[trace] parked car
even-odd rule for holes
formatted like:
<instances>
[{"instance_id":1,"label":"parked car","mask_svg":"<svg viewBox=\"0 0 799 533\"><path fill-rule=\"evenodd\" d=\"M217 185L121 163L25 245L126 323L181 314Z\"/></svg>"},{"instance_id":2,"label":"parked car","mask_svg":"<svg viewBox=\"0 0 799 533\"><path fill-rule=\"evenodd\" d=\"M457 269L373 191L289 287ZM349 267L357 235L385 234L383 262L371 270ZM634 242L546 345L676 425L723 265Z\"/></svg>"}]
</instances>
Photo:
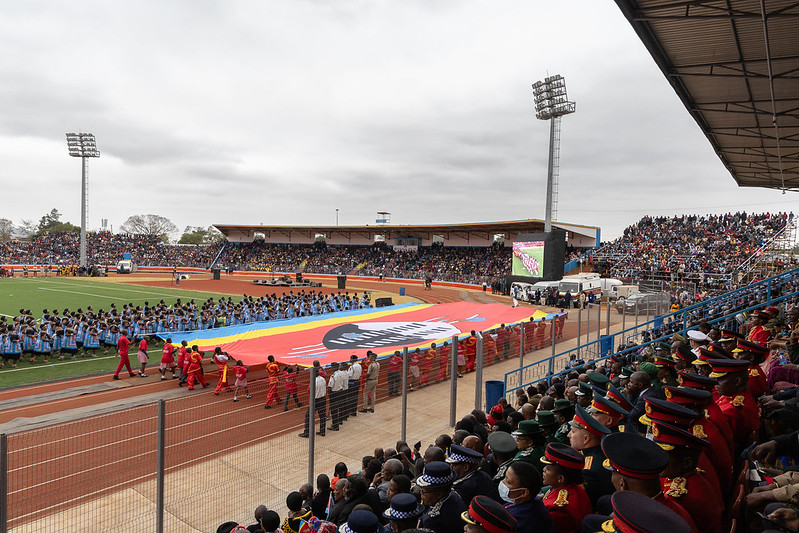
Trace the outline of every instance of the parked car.
<instances>
[{"instance_id":1,"label":"parked car","mask_svg":"<svg viewBox=\"0 0 799 533\"><path fill-rule=\"evenodd\" d=\"M616 303L616 308L619 313L635 314L637 309L638 314L665 314L669 312L670 302L669 294L657 293L635 293L626 298L619 298Z\"/></svg>"}]
</instances>

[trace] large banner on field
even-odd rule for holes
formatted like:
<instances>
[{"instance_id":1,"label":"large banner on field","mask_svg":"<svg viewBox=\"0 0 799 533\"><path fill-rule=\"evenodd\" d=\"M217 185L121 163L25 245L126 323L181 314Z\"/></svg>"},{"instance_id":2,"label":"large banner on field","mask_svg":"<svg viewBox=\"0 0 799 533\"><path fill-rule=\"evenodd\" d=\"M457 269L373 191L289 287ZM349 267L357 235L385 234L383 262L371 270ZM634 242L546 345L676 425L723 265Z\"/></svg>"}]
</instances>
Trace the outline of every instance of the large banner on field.
<instances>
[{"instance_id":1,"label":"large banner on field","mask_svg":"<svg viewBox=\"0 0 799 533\"><path fill-rule=\"evenodd\" d=\"M363 357L368 349L381 356L388 355L405 346L409 348L426 347L432 342L441 343L454 335L463 336L469 335L471 330L488 330L507 324L533 319L550 319L554 316L538 310L499 304L480 304L461 302L446 304L405 304L388 307L356 310L303 318L225 327L193 332L169 334L175 344L185 339L190 346L196 344L201 351L208 352L219 346L236 359L241 359L246 365L264 363L271 353L280 363L310 366L313 359L319 359L323 365L348 360L351 353Z\"/></svg>"}]
</instances>

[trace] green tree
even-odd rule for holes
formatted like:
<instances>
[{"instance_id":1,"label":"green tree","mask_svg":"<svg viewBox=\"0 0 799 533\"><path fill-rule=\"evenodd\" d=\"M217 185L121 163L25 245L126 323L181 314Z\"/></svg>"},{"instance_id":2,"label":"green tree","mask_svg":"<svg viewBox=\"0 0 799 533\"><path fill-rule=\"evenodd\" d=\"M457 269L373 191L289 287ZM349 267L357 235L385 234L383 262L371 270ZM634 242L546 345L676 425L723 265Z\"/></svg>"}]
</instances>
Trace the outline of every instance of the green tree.
<instances>
[{"instance_id":1,"label":"green tree","mask_svg":"<svg viewBox=\"0 0 799 533\"><path fill-rule=\"evenodd\" d=\"M41 217L39 223L34 232L33 237L39 237L47 233L65 233L80 232L80 227L74 225L68 222L61 222L61 214L55 207L49 212Z\"/></svg>"},{"instance_id":2,"label":"green tree","mask_svg":"<svg viewBox=\"0 0 799 533\"><path fill-rule=\"evenodd\" d=\"M209 225L208 228L187 226L177 244L212 244L217 242L224 238L223 234L214 227Z\"/></svg>"}]
</instances>

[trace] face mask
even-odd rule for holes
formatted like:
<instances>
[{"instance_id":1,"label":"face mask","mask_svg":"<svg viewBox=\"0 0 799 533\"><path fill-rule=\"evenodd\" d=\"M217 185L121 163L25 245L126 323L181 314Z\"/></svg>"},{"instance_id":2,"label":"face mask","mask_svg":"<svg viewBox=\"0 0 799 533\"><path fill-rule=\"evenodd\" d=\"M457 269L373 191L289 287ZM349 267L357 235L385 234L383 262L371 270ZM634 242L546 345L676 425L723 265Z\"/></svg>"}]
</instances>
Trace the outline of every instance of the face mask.
<instances>
[{"instance_id":1,"label":"face mask","mask_svg":"<svg viewBox=\"0 0 799 533\"><path fill-rule=\"evenodd\" d=\"M509 493L511 489L506 485L504 481L500 481L498 488L499 496L506 502L511 504L515 504L515 499L510 497Z\"/></svg>"}]
</instances>

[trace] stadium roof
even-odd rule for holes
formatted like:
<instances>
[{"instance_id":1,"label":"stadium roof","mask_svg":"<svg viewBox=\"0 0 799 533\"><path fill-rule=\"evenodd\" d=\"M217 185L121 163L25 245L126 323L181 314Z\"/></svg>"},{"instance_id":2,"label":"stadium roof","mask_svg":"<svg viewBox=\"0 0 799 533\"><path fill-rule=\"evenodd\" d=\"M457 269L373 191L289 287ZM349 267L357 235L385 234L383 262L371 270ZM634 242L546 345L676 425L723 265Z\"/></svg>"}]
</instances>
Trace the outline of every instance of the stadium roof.
<instances>
[{"instance_id":1,"label":"stadium roof","mask_svg":"<svg viewBox=\"0 0 799 533\"><path fill-rule=\"evenodd\" d=\"M799 37L799 2L787 0L682 0L615 0L684 104L709 140L714 149L739 186L799 190Z\"/></svg>"},{"instance_id":2,"label":"stadium roof","mask_svg":"<svg viewBox=\"0 0 799 533\"><path fill-rule=\"evenodd\" d=\"M214 226L227 237L242 235L251 236L256 233L271 235L303 235L313 237L317 234L334 235L357 235L371 239L376 235L384 236L387 240L405 237L423 237L430 238L434 235L481 235L491 236L490 242L495 234L542 233L544 229L544 221L535 219L513 221L430 225L377 225L355 226L276 226L254 225L225 225L215 224ZM554 227L587 236L597 237L598 227L553 222Z\"/></svg>"}]
</instances>

